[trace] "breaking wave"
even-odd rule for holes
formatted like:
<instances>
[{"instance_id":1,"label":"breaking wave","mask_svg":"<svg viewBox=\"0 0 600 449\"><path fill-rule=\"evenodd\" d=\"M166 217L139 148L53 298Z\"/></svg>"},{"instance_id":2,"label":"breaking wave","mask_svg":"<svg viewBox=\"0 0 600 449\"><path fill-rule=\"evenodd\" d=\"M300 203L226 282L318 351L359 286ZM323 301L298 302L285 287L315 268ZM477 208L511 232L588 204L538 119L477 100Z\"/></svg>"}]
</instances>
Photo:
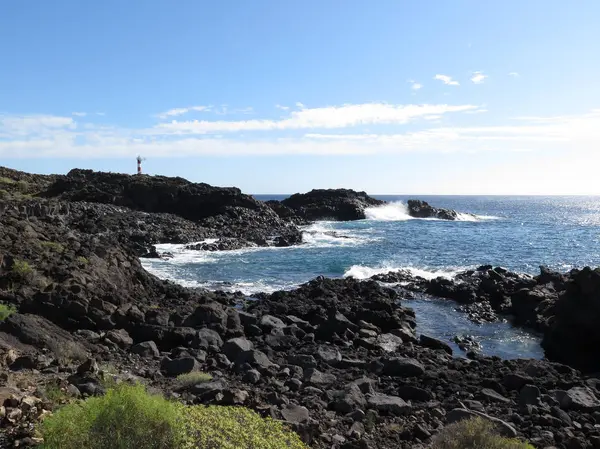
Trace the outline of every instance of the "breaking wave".
<instances>
[{"instance_id":1,"label":"breaking wave","mask_svg":"<svg viewBox=\"0 0 600 449\"><path fill-rule=\"evenodd\" d=\"M383 221L404 221L408 220L419 219L411 216L409 214L407 205L400 201L388 203L380 206L375 206L365 209L365 215L368 220ZM491 216L479 215L457 212L458 216L456 221L475 222L486 220L492 220L499 219L499 217ZM442 221L441 219L435 218L426 218L421 220L437 220Z\"/></svg>"},{"instance_id":2,"label":"breaking wave","mask_svg":"<svg viewBox=\"0 0 600 449\"><path fill-rule=\"evenodd\" d=\"M367 279L379 274L384 274L399 271L408 271L414 276L418 276L427 279L433 279L438 277L442 277L450 279L460 272L465 270L466 268L447 269L439 270L432 270L408 266L395 266L391 264L384 264L383 266L377 267L370 267L362 265L353 265L343 274L344 278L351 277L360 280Z\"/></svg>"}]
</instances>

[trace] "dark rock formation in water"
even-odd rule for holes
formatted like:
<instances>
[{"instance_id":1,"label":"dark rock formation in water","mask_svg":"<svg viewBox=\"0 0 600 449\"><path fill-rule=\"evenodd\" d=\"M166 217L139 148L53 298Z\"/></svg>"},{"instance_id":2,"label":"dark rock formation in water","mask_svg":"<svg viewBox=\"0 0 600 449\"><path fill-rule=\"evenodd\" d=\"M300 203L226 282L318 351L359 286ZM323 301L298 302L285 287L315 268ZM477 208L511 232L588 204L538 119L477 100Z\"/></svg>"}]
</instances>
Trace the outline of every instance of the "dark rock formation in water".
<instances>
[{"instance_id":1,"label":"dark rock formation in water","mask_svg":"<svg viewBox=\"0 0 600 449\"><path fill-rule=\"evenodd\" d=\"M446 220L455 220L458 218L458 214L456 211L449 209L437 208L433 207L424 201L410 199L407 203L409 215L416 218L434 218Z\"/></svg>"},{"instance_id":2,"label":"dark rock formation in water","mask_svg":"<svg viewBox=\"0 0 600 449\"><path fill-rule=\"evenodd\" d=\"M304 221L329 220L348 221L366 219L365 212L366 208L385 204L385 202L371 197L364 192L358 192L347 189L318 189L302 194L295 194L284 200L279 203L272 201L268 203L281 217L288 218L293 218L294 215Z\"/></svg>"},{"instance_id":3,"label":"dark rock formation in water","mask_svg":"<svg viewBox=\"0 0 600 449\"><path fill-rule=\"evenodd\" d=\"M505 360L473 354L468 358L453 358L446 343L424 336L416 339L415 316L403 300L405 292L380 285L377 281L316 279L292 291L261 294L251 301L244 295L185 288L157 278L143 270L136 253L141 247L166 240L188 242L212 238L227 239L234 232L233 221L206 220L230 215L227 211L207 218L173 216L168 206L161 213L145 211L139 203L119 203L138 196L106 186L106 179L121 179L102 176L89 182L110 192L110 198L101 193L78 196L84 185L60 178L69 188L56 188L56 179L31 178L31 192L50 192L59 199L40 200L10 193L10 199L0 199L0 302L15 309L0 325L0 374L2 402L0 447L22 447L28 444L48 399L43 385L55 385L72 398L104 394L107 377L121 381L141 381L185 403L243 405L290 424L312 448L376 449L429 447L432 438L445 424L474 415L497 421L508 434L528 438L536 447L591 448L599 446L600 380L558 363L530 360ZM411 278L405 273L389 274L379 280L403 279L409 288L455 299L466 305L487 301L498 311L508 311L547 332L547 353L576 365L596 347L598 273L589 269L562 275L545 271L538 277L518 276L497 268L483 267L449 282ZM213 381L185 387L175 376L198 370L213 374ZM239 223L263 210L230 205L234 211L243 210ZM101 198L111 204L78 201ZM248 237L240 226L240 238Z\"/></svg>"},{"instance_id":4,"label":"dark rock formation in water","mask_svg":"<svg viewBox=\"0 0 600 449\"><path fill-rule=\"evenodd\" d=\"M561 291L557 301L553 305L552 320L543 340L542 345L547 356L552 359L574 366L589 372L600 372L600 355L598 351L600 347L600 269L592 269L588 267L581 270L573 270L567 278L566 286L559 280Z\"/></svg>"},{"instance_id":5,"label":"dark rock formation in water","mask_svg":"<svg viewBox=\"0 0 600 449\"><path fill-rule=\"evenodd\" d=\"M377 275L372 278L382 282L404 282L406 289L456 301L472 320L478 322L493 321L497 319L497 314L510 317L513 323L544 334L542 345L548 358L588 372L600 372L600 358L596 355L600 342L600 329L597 325L600 319L600 269L575 269L565 274L555 273L542 266L538 277L510 272L500 267L482 266L477 269L463 272L450 279L440 277L432 280L415 277L405 271Z\"/></svg>"}]
</instances>

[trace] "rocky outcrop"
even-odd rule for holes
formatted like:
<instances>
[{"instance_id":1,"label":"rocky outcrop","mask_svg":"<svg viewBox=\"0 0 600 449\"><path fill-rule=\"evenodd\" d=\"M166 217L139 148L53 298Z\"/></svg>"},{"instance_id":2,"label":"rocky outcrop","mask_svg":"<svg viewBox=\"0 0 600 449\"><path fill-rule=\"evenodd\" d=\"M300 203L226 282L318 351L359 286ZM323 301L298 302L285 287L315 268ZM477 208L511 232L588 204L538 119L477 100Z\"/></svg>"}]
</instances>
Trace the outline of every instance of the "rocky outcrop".
<instances>
[{"instance_id":1,"label":"rocky outcrop","mask_svg":"<svg viewBox=\"0 0 600 449\"><path fill-rule=\"evenodd\" d=\"M579 368L589 372L600 372L600 359L597 354L600 346L600 298L600 269L585 268L571 272L565 289L560 295L553 308L552 319L548 329L545 333L542 345L546 354L550 358Z\"/></svg>"},{"instance_id":2,"label":"rocky outcrop","mask_svg":"<svg viewBox=\"0 0 600 449\"><path fill-rule=\"evenodd\" d=\"M456 220L460 215L455 211L450 209L436 208L431 206L425 201L411 199L407 201L408 212L410 216L417 218L433 218L447 220Z\"/></svg>"},{"instance_id":3,"label":"rocky outcrop","mask_svg":"<svg viewBox=\"0 0 600 449\"><path fill-rule=\"evenodd\" d=\"M268 203L281 217L289 219L295 215L297 219L305 221L330 220L347 221L365 219L365 209L369 207L382 205L386 202L370 197L364 192L358 192L347 189L318 189L302 194L295 194L284 200L279 203L272 201Z\"/></svg>"},{"instance_id":4,"label":"rocky outcrop","mask_svg":"<svg viewBox=\"0 0 600 449\"><path fill-rule=\"evenodd\" d=\"M204 183L192 183L182 178L175 178L160 176L130 175L98 172L76 169L70 171L66 176L58 177L40 196L64 201L108 204L141 212L169 214L185 219L205 228L211 229L216 236L246 240L261 246L273 244L280 246L297 244L301 242L301 234L294 224L280 218L270 207L235 188L214 187Z\"/></svg>"}]
</instances>

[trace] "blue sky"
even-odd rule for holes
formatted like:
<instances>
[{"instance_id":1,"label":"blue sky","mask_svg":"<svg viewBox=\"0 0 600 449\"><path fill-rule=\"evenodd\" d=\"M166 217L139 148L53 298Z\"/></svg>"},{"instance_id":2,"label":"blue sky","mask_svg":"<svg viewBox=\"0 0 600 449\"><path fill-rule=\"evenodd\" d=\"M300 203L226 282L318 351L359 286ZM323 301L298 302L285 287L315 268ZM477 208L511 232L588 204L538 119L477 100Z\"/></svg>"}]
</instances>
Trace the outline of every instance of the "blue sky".
<instances>
[{"instance_id":1,"label":"blue sky","mask_svg":"<svg viewBox=\"0 0 600 449\"><path fill-rule=\"evenodd\" d=\"M600 194L597 171L600 164L600 2L593 0L564 1L540 0L491 2L469 1L328 0L293 2L270 0L171 1L141 0L91 2L22 0L0 4L0 165L41 173L65 172L74 167L134 173L136 154L146 156L145 172L180 176L217 185L235 185L250 193L289 193L317 188L348 187L375 193L446 194Z\"/></svg>"}]
</instances>

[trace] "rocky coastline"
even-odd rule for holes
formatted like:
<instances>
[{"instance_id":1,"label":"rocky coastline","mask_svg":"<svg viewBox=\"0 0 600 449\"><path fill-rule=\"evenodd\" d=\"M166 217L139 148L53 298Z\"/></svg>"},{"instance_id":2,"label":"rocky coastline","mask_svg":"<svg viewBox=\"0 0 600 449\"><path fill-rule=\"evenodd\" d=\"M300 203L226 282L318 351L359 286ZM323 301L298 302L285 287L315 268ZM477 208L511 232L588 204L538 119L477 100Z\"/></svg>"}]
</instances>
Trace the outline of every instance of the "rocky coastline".
<instances>
[{"instance_id":1,"label":"rocky coastline","mask_svg":"<svg viewBox=\"0 0 600 449\"><path fill-rule=\"evenodd\" d=\"M317 278L293 290L257 295L251 301L246 295L185 288L145 272L138 257L156 257L156 243L196 244L202 251L235 249L245 246L281 246L302 244L301 224L323 219L347 220L364 219L366 208L385 204L364 194L345 190L314 191L279 202L262 203L234 188L219 188L175 178L121 175L75 169L66 175L40 176L0 168L0 302L12 311L0 324L0 447L20 447L38 444L34 427L53 405L47 393L53 385L75 398L103 394L107 377L115 381L138 380L185 403L242 405L290 424L310 447L354 449L425 448L444 425L476 414L499 423L505 434L528 439L535 447L600 448L600 360L598 356L600 270L585 268L561 274L542 269L538 276L527 276L488 266L459 274L455 278L426 280L403 272L390 273L367 280ZM518 325L541 331L547 360L503 360L473 352L457 358L447 343L420 334L407 297L428 295L457 302L473 320L493 320L506 315ZM414 210L430 218L456 219L457 214L416 203ZM197 371L210 373L212 381L181 386L176 376Z\"/></svg>"}]
</instances>

